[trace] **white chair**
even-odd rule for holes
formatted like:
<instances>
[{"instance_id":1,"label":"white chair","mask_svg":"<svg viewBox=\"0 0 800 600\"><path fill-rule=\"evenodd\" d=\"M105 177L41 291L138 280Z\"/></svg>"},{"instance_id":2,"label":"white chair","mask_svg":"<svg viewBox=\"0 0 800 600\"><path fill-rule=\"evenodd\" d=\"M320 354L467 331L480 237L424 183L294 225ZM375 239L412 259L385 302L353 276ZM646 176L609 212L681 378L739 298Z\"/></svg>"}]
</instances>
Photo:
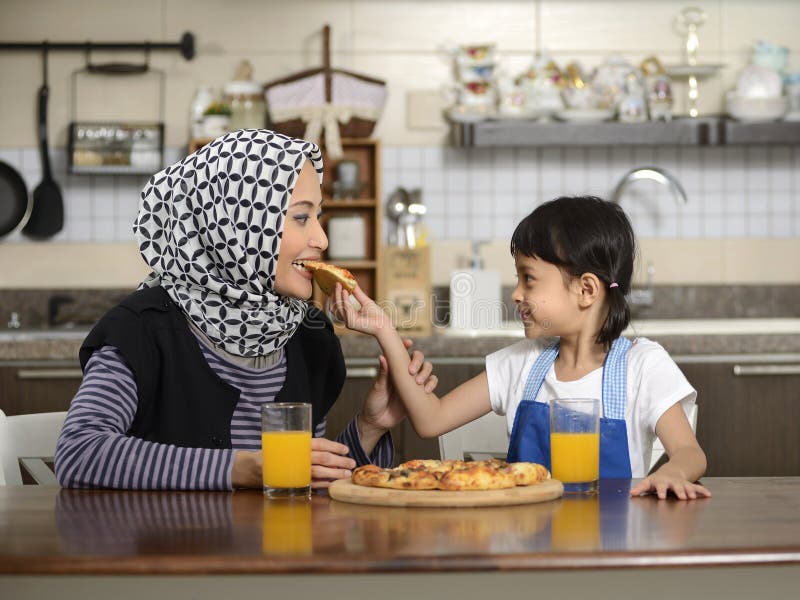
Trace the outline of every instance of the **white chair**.
<instances>
[{"instance_id":1,"label":"white chair","mask_svg":"<svg viewBox=\"0 0 800 600\"><path fill-rule=\"evenodd\" d=\"M650 464L647 472L650 473L665 453L665 450L660 440L656 437L652 448ZM697 416L698 408L696 403L692 405L692 406L687 417L694 433L696 432Z\"/></svg>"},{"instance_id":2,"label":"white chair","mask_svg":"<svg viewBox=\"0 0 800 600\"><path fill-rule=\"evenodd\" d=\"M53 460L57 441L66 416L66 412L57 412L8 416L0 409L0 485L22 485L22 468L40 485L56 485L57 481L54 473L45 462Z\"/></svg>"},{"instance_id":3,"label":"white chair","mask_svg":"<svg viewBox=\"0 0 800 600\"><path fill-rule=\"evenodd\" d=\"M475 420L440 436L439 441L440 455L442 459L471 460L484 460L490 458L505 458L507 453L509 441L505 416L491 412Z\"/></svg>"}]
</instances>

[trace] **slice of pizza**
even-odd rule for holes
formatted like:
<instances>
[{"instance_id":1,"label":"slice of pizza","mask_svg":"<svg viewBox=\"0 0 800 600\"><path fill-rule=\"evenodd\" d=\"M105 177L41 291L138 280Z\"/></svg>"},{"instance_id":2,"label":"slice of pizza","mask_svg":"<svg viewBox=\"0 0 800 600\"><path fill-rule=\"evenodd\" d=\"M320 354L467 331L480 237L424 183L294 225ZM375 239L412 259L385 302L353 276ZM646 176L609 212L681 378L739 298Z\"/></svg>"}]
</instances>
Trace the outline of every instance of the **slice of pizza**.
<instances>
[{"instance_id":1,"label":"slice of pizza","mask_svg":"<svg viewBox=\"0 0 800 600\"><path fill-rule=\"evenodd\" d=\"M413 471L426 471L434 474L440 476L454 469L467 464L465 461L454 460L414 459L403 463L397 467Z\"/></svg>"},{"instance_id":2,"label":"slice of pizza","mask_svg":"<svg viewBox=\"0 0 800 600\"><path fill-rule=\"evenodd\" d=\"M514 475L510 472L487 465L478 463L467 463L462 467L455 468L443 475L440 480L440 489L451 491L461 491L484 490L514 488L517 484Z\"/></svg>"},{"instance_id":3,"label":"slice of pizza","mask_svg":"<svg viewBox=\"0 0 800 600\"><path fill-rule=\"evenodd\" d=\"M418 490L434 490L439 488L439 479L435 474L425 470L414 471L397 467L389 470L387 481L378 486L393 489Z\"/></svg>"},{"instance_id":4,"label":"slice of pizza","mask_svg":"<svg viewBox=\"0 0 800 600\"><path fill-rule=\"evenodd\" d=\"M388 481L389 475L389 470L372 464L368 464L357 468L353 471L351 479L352 483L363 486L372 487L379 487Z\"/></svg>"},{"instance_id":5,"label":"slice of pizza","mask_svg":"<svg viewBox=\"0 0 800 600\"><path fill-rule=\"evenodd\" d=\"M338 281L347 292L352 292L357 284L355 277L349 270L318 261L300 261L299 264L304 268L312 273L314 279L322 291L329 296L334 293L335 285Z\"/></svg>"},{"instance_id":6,"label":"slice of pizza","mask_svg":"<svg viewBox=\"0 0 800 600\"><path fill-rule=\"evenodd\" d=\"M551 478L551 474L543 465L529 462L517 462L508 464L504 469L511 473L514 477L517 485L523 486L536 484Z\"/></svg>"},{"instance_id":7,"label":"slice of pizza","mask_svg":"<svg viewBox=\"0 0 800 600\"><path fill-rule=\"evenodd\" d=\"M386 469L370 464L356 468L353 472L351 479L352 483L364 486L394 489L417 490L430 490L438 488L439 478L433 473L421 468L417 470L408 469L401 466L391 469Z\"/></svg>"}]
</instances>

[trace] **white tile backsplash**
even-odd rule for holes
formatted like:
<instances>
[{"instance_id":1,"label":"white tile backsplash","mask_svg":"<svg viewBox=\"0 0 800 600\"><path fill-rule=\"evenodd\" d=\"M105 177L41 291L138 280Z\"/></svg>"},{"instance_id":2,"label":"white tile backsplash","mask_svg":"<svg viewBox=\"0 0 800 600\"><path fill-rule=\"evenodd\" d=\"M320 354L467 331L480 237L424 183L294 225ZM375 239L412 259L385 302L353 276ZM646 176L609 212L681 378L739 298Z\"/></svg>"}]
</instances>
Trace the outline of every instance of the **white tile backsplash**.
<instances>
[{"instance_id":1,"label":"white tile backsplash","mask_svg":"<svg viewBox=\"0 0 800 600\"><path fill-rule=\"evenodd\" d=\"M703 221L704 229L704 235L706 239L716 239L724 237L724 226L723 219L717 215L707 215Z\"/></svg>"},{"instance_id":2,"label":"white tile backsplash","mask_svg":"<svg viewBox=\"0 0 800 600\"><path fill-rule=\"evenodd\" d=\"M770 150L768 165L769 166L770 188L772 192L780 192L792 190L792 185L793 175L791 167L792 163L792 148L786 147L777 147Z\"/></svg>"},{"instance_id":3,"label":"white tile backsplash","mask_svg":"<svg viewBox=\"0 0 800 600\"><path fill-rule=\"evenodd\" d=\"M792 212L794 207L793 196L790 191L774 190L774 188L770 196L770 204L769 209L772 214L783 214L788 215Z\"/></svg>"},{"instance_id":4,"label":"white tile backsplash","mask_svg":"<svg viewBox=\"0 0 800 600\"><path fill-rule=\"evenodd\" d=\"M519 221L542 202L564 194L585 193L608 197L619 179L628 169L650 163L672 171L686 188L689 204L679 207L665 189L643 180L628 188L622 202L639 237L652 238L800 237L800 149L792 147L656 148L604 147L578 148L488 148L468 149L434 146L383 146L382 162L383 201L397 186L420 187L429 210L427 220L430 239L506 239ZM139 194L148 177L130 176L89 176L67 175L63 150L51 150L51 161L62 166L53 173L62 189L65 206L65 229L56 238L61 241L132 241L132 224L138 210ZM2 148L0 159L21 171L31 190L41 180L38 151L29 148ZM174 160L181 158L180 148L168 148L164 154ZM5 240L24 242L28 239L15 232Z\"/></svg>"},{"instance_id":5,"label":"white tile backsplash","mask_svg":"<svg viewBox=\"0 0 800 600\"><path fill-rule=\"evenodd\" d=\"M72 218L79 219L88 219L92 217L93 211L93 202L90 194L76 193L72 192L66 197L65 218L68 220Z\"/></svg>"},{"instance_id":6,"label":"white tile backsplash","mask_svg":"<svg viewBox=\"0 0 800 600\"><path fill-rule=\"evenodd\" d=\"M699 239L704 237L704 225L703 221L695 218L690 219L681 219L680 224L680 237L685 238L690 238Z\"/></svg>"},{"instance_id":7,"label":"white tile backsplash","mask_svg":"<svg viewBox=\"0 0 800 600\"><path fill-rule=\"evenodd\" d=\"M770 237L783 238L793 237L792 217L791 213L773 213L769 215L769 221Z\"/></svg>"},{"instance_id":8,"label":"white tile backsplash","mask_svg":"<svg viewBox=\"0 0 800 600\"><path fill-rule=\"evenodd\" d=\"M723 227L724 235L727 237L746 237L748 234L748 229L747 224L748 218L742 214L733 214L727 216L724 221Z\"/></svg>"},{"instance_id":9,"label":"white tile backsplash","mask_svg":"<svg viewBox=\"0 0 800 600\"><path fill-rule=\"evenodd\" d=\"M800 177L793 172L800 166L797 156L800 152L791 147L752 146L719 148L658 148L640 147L441 149L442 160L437 162L430 148L384 148L392 156L405 156L409 164L417 164L408 153L416 151L421 155L423 194L431 210L431 239L456 239L472 236L482 239L513 231L515 224L542 202L564 194L589 194L608 197L622 175L632 168L649 164L665 168L679 179L687 192L688 204L679 205L668 190L651 181L639 181L627 188L621 203L630 216L638 236L649 238L789 237L800 234L796 215L800 214ZM391 178L393 171L384 165L384 182ZM398 175L400 185L406 185L402 170ZM425 181L436 181L428 190L424 186Z\"/></svg>"},{"instance_id":10,"label":"white tile backsplash","mask_svg":"<svg viewBox=\"0 0 800 600\"><path fill-rule=\"evenodd\" d=\"M748 234L752 237L767 237L771 234L770 229L769 215L765 214L757 214L750 217L748 221Z\"/></svg>"}]
</instances>

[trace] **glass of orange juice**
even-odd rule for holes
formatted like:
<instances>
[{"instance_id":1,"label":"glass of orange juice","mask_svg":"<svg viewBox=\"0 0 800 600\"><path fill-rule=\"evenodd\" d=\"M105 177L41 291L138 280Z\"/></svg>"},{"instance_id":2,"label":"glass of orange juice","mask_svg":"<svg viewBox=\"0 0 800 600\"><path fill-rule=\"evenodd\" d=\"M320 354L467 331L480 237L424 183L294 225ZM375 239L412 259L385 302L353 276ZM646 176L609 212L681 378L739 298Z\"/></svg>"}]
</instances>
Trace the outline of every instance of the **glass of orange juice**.
<instances>
[{"instance_id":1,"label":"glass of orange juice","mask_svg":"<svg viewBox=\"0 0 800 600\"><path fill-rule=\"evenodd\" d=\"M557 398L550 401L550 422L551 464L552 476L563 483L565 492L596 493L599 476L599 434L600 400L591 398Z\"/></svg>"},{"instance_id":2,"label":"glass of orange juice","mask_svg":"<svg viewBox=\"0 0 800 600\"><path fill-rule=\"evenodd\" d=\"M263 490L266 497L310 497L311 469L311 403L292 403L270 402L262 405L262 444Z\"/></svg>"}]
</instances>

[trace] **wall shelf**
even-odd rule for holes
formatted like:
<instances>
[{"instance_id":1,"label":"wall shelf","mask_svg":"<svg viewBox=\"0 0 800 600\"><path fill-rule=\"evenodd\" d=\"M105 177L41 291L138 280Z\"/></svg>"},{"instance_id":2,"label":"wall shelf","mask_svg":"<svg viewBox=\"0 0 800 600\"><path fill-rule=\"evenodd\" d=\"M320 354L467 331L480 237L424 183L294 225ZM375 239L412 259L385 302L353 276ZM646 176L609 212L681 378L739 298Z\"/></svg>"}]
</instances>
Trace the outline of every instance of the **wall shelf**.
<instances>
[{"instance_id":1,"label":"wall shelf","mask_svg":"<svg viewBox=\"0 0 800 600\"><path fill-rule=\"evenodd\" d=\"M363 218L365 223L365 244L366 254L363 259L337 259L330 262L351 271L366 294L377 301L382 300L381 280L382 230L382 204L378 199L382 197L381 186L381 168L380 164L381 148L379 140L363 138L343 138L341 141L344 154L340 160L332 160L327 156L326 148L322 146L324 170L323 181L323 198L321 222L327 234L330 217L349 215L357 215ZM341 159L358 162L362 188L358 197L351 200L341 200L332 198L332 185L335 180L336 166ZM327 299L318 286L314 286L314 302L319 306L325 306ZM338 325L336 329L339 334L351 332ZM323 253L322 260L329 261L327 253Z\"/></svg>"},{"instance_id":2,"label":"wall shelf","mask_svg":"<svg viewBox=\"0 0 800 600\"><path fill-rule=\"evenodd\" d=\"M719 144L733 145L740 144L776 144L793 145L800 144L800 121L780 121L760 123L750 123L740 122L729 119L720 120L719 137Z\"/></svg>"},{"instance_id":3,"label":"wall shelf","mask_svg":"<svg viewBox=\"0 0 800 600\"><path fill-rule=\"evenodd\" d=\"M514 147L575 146L653 146L698 146L767 144L800 145L800 122L783 121L759 123L746 123L719 117L703 117L698 119L678 118L670 122L655 122L633 123L610 122L592 123L542 122L511 120L486 121L477 123L453 123L451 131L454 145L462 147L491 147L495 146Z\"/></svg>"}]
</instances>

